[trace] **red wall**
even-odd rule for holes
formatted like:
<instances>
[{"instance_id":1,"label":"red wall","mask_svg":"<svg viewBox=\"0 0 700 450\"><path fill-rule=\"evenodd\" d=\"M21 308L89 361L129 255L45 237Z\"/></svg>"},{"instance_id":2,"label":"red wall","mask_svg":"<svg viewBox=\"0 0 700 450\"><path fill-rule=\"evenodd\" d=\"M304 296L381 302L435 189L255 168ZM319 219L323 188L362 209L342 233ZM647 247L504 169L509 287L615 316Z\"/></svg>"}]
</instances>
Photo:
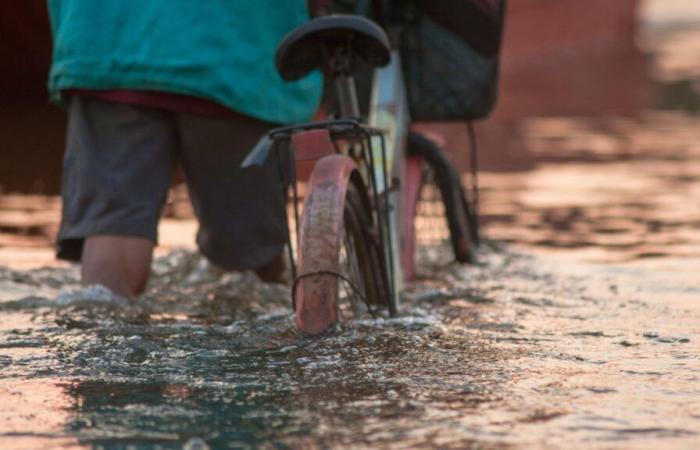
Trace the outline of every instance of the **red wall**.
<instances>
[{"instance_id":1,"label":"red wall","mask_svg":"<svg viewBox=\"0 0 700 450\"><path fill-rule=\"evenodd\" d=\"M502 60L501 92L496 118L511 118L547 115L633 115L649 105L649 84L646 77L645 59L635 44L638 0L510 0Z\"/></svg>"}]
</instances>

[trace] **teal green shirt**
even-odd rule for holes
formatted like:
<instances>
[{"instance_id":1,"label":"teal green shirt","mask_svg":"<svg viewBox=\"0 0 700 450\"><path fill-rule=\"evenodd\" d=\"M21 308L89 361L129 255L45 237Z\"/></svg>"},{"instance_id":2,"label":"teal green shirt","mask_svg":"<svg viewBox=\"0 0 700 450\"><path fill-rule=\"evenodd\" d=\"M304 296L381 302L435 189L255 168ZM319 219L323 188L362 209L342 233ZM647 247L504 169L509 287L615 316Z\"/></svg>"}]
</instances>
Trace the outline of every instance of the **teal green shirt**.
<instances>
[{"instance_id":1,"label":"teal green shirt","mask_svg":"<svg viewBox=\"0 0 700 450\"><path fill-rule=\"evenodd\" d=\"M53 101L61 102L61 91L67 89L106 89L151 90L190 95L215 101L236 111L267 121L282 123L307 121L319 103L321 91L321 76L317 73L294 83L284 82L275 70L274 57L276 47L285 34L309 18L304 0L48 0L54 43L53 60L47 84Z\"/></svg>"}]
</instances>

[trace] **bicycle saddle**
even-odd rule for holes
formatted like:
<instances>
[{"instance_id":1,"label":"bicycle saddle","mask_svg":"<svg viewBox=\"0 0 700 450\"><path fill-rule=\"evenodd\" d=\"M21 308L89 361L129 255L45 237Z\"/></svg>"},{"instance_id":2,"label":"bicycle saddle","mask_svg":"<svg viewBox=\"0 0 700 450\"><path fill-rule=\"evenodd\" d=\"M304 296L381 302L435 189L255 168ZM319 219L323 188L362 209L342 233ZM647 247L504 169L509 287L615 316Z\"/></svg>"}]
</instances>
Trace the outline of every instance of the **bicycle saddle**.
<instances>
[{"instance_id":1,"label":"bicycle saddle","mask_svg":"<svg viewBox=\"0 0 700 450\"><path fill-rule=\"evenodd\" d=\"M316 68L328 73L340 71L351 73L360 65L379 67L386 65L390 58L390 45L387 35L377 24L363 17L354 15L333 15L316 18L299 26L290 32L278 46L275 60L278 71L284 80L291 81L300 79ZM343 68L338 68L338 62L345 63ZM338 56L345 59L339 62Z\"/></svg>"}]
</instances>

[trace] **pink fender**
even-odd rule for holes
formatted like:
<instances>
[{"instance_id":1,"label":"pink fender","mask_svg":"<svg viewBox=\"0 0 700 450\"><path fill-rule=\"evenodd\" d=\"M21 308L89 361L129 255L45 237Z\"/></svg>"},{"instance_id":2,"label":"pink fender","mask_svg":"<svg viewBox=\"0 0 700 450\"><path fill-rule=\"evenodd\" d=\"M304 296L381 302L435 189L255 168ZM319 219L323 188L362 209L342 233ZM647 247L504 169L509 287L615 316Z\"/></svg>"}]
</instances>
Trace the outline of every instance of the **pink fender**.
<instances>
[{"instance_id":1,"label":"pink fender","mask_svg":"<svg viewBox=\"0 0 700 450\"><path fill-rule=\"evenodd\" d=\"M296 312L296 324L303 333L313 335L321 333L337 322L338 277L328 273L316 273L325 271L339 272L339 259L346 193L351 174L356 170L356 164L351 158L341 155L330 155L322 158L317 161L310 176L308 194L304 201L303 213L300 222L300 230L298 238L298 280L295 287Z\"/></svg>"}]
</instances>

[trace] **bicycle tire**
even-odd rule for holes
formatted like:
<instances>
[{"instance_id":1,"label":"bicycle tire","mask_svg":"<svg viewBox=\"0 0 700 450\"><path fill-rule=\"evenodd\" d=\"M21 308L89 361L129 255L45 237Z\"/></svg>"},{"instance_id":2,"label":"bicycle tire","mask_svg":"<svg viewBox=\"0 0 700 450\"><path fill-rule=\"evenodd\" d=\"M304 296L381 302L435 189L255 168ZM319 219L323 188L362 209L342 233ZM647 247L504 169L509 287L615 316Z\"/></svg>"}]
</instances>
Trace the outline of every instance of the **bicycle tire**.
<instances>
[{"instance_id":1,"label":"bicycle tire","mask_svg":"<svg viewBox=\"0 0 700 450\"><path fill-rule=\"evenodd\" d=\"M372 234L373 227L368 201L363 198L362 183L358 176L351 175L324 182L317 190L312 187L305 200L301 218L298 251L298 275L293 288L297 326L305 334L314 335L322 333L340 321L350 320L362 312L360 305L374 315L384 306L391 313L395 312L388 294L388 279L378 241Z\"/></svg>"},{"instance_id":2,"label":"bicycle tire","mask_svg":"<svg viewBox=\"0 0 700 450\"><path fill-rule=\"evenodd\" d=\"M391 300L388 288L388 276L378 239L372 235L373 226L371 221L367 202L362 200L359 187L351 179L346 194L346 201L344 213L344 234L351 236L357 242L356 251L357 260L361 267L363 280L367 292L366 297L370 304L379 308L386 308L391 316L396 314L396 306Z\"/></svg>"},{"instance_id":3,"label":"bicycle tire","mask_svg":"<svg viewBox=\"0 0 700 450\"><path fill-rule=\"evenodd\" d=\"M407 156L421 157L434 173L435 182L439 190L444 207L450 235L450 240L456 262L464 263L472 262L472 248L476 243L478 239L476 224L478 220L469 206L458 172L435 143L427 138L414 132L408 134L407 147Z\"/></svg>"}]
</instances>

